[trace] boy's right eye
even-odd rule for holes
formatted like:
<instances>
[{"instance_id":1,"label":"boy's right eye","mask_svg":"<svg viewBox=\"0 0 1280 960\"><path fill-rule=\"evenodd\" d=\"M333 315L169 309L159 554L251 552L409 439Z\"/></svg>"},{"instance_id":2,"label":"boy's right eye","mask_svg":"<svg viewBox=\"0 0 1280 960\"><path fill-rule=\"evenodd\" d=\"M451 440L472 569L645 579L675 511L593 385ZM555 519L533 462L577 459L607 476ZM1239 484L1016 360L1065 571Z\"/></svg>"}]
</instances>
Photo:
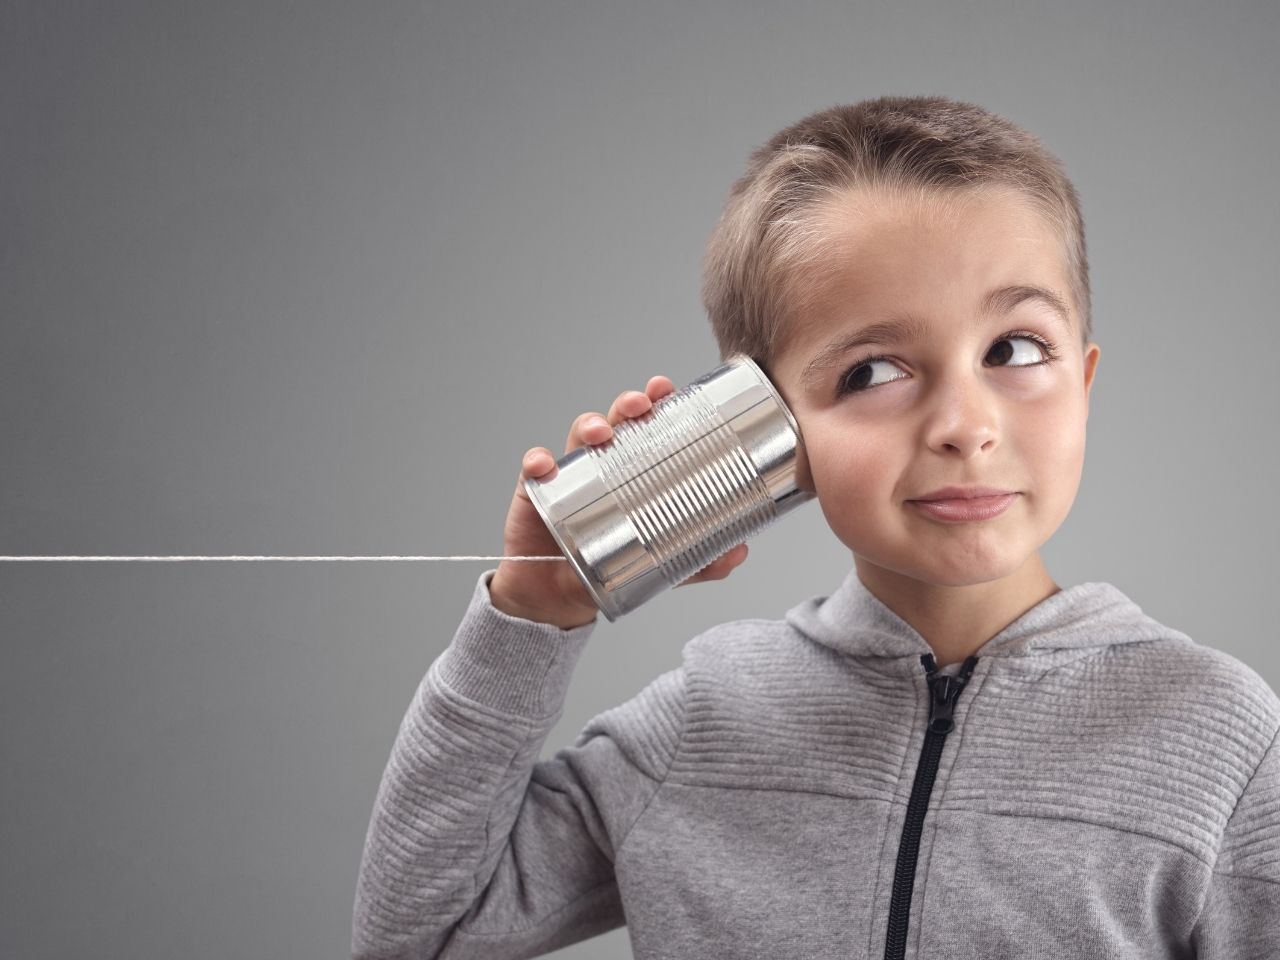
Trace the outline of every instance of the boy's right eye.
<instances>
[{"instance_id":1,"label":"boy's right eye","mask_svg":"<svg viewBox=\"0 0 1280 960\"><path fill-rule=\"evenodd\" d=\"M863 392L874 387L906 377L905 373L900 377L896 377L876 383L870 382L872 368L877 364L883 364L887 366L894 366L887 356L876 356L861 360L849 369L838 381L837 395L842 396L849 393Z\"/></svg>"}]
</instances>

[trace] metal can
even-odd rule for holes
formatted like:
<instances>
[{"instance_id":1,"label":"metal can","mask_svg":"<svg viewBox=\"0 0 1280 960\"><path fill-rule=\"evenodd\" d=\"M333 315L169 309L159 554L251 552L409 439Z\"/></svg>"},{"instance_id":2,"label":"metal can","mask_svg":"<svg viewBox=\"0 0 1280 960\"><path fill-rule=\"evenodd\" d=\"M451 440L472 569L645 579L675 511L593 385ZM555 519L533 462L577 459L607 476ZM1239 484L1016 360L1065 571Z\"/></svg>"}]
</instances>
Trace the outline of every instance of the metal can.
<instances>
[{"instance_id":1,"label":"metal can","mask_svg":"<svg viewBox=\"0 0 1280 960\"><path fill-rule=\"evenodd\" d=\"M553 480L524 479L525 488L546 525L605 617L611 622L665 590L675 586L815 495L797 486L797 463L803 442L798 423L767 375L751 358L740 352L683 388L657 400L646 415L617 424L607 443L578 447L559 460Z\"/></svg>"}]
</instances>

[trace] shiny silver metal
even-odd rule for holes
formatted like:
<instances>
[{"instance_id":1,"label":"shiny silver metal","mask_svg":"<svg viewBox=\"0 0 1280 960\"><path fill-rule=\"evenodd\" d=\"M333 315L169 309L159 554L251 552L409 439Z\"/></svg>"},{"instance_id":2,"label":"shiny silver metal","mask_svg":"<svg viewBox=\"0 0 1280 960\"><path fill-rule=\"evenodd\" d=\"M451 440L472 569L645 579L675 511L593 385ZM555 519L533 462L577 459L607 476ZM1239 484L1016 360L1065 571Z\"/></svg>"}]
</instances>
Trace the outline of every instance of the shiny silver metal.
<instances>
[{"instance_id":1,"label":"shiny silver metal","mask_svg":"<svg viewBox=\"0 0 1280 960\"><path fill-rule=\"evenodd\" d=\"M797 421L763 370L745 354L735 354L715 369L657 401L644 416L619 423L607 443L581 446L556 462L558 470L550 482L528 477L523 483L535 507L602 612L610 622L684 580L814 496L796 484L798 456L803 442Z\"/></svg>"}]
</instances>

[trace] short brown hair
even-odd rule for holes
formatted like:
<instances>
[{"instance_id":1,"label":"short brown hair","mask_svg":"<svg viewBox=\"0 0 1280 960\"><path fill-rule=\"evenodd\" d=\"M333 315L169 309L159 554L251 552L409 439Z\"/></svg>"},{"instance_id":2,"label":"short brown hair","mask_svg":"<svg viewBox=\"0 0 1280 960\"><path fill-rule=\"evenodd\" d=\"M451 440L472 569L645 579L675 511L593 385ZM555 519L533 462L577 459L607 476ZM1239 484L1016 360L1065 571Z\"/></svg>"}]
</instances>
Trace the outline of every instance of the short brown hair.
<instances>
[{"instance_id":1,"label":"short brown hair","mask_svg":"<svg viewBox=\"0 0 1280 960\"><path fill-rule=\"evenodd\" d=\"M1029 199L1061 235L1076 310L1085 344L1092 336L1091 299L1083 221L1077 193L1059 161L1038 139L1014 123L974 104L939 96L886 96L818 111L781 130L750 153L746 172L732 185L721 216L707 244L702 271L702 298L723 358L740 351L766 366L773 357L806 275L820 259L820 226L809 213L841 192L862 187L943 197L986 187L1013 187Z\"/></svg>"}]
</instances>

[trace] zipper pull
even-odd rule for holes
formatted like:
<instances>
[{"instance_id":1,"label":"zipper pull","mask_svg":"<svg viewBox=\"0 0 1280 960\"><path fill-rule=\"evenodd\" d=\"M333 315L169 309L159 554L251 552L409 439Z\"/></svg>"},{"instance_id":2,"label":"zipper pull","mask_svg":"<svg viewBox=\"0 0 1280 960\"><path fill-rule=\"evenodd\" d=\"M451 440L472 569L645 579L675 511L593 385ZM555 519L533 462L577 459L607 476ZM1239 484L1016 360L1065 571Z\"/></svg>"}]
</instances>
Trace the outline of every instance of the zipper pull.
<instances>
[{"instance_id":1,"label":"zipper pull","mask_svg":"<svg viewBox=\"0 0 1280 960\"><path fill-rule=\"evenodd\" d=\"M932 654L923 654L920 660L925 667L931 692L928 731L944 735L954 729L953 713L956 700L967 682L978 660L976 656L968 657L957 675L939 674L935 659Z\"/></svg>"}]
</instances>

